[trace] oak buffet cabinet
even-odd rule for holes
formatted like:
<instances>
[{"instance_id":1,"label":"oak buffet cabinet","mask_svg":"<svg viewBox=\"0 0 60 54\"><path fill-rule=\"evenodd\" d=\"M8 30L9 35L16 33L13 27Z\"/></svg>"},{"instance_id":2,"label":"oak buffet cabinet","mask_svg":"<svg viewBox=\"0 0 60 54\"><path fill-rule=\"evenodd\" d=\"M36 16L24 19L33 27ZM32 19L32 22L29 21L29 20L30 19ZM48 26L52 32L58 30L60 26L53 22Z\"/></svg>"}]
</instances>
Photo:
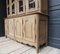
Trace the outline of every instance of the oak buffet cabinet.
<instances>
[{"instance_id":1,"label":"oak buffet cabinet","mask_svg":"<svg viewBox=\"0 0 60 54\"><path fill-rule=\"evenodd\" d=\"M19 42L21 42L25 44L28 44L32 46L35 46L37 50L37 54L39 51L39 46L43 45L43 44L47 45L48 39L48 3L47 2L49 1L45 0L6 0L6 4L7 8L6 7L7 11L7 16L4 21L5 21L5 36L10 38Z\"/></svg>"}]
</instances>

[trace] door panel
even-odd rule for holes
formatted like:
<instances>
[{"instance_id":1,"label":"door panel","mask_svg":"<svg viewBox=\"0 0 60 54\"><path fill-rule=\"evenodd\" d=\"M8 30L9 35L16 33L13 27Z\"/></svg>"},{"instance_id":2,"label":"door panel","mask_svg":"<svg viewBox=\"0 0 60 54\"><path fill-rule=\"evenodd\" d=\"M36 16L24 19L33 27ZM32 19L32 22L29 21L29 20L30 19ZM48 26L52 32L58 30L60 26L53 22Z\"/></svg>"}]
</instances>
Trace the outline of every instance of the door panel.
<instances>
[{"instance_id":1,"label":"door panel","mask_svg":"<svg viewBox=\"0 0 60 54\"><path fill-rule=\"evenodd\" d=\"M18 41L18 39L22 39L22 18L15 18L15 37Z\"/></svg>"},{"instance_id":2,"label":"door panel","mask_svg":"<svg viewBox=\"0 0 60 54\"><path fill-rule=\"evenodd\" d=\"M14 19L9 19L9 36L10 38L14 38Z\"/></svg>"},{"instance_id":3,"label":"door panel","mask_svg":"<svg viewBox=\"0 0 60 54\"><path fill-rule=\"evenodd\" d=\"M27 2L26 4L27 8L26 6L27 12L29 12L38 10L38 0L27 0L29 1L25 1Z\"/></svg>"},{"instance_id":4,"label":"door panel","mask_svg":"<svg viewBox=\"0 0 60 54\"><path fill-rule=\"evenodd\" d=\"M27 17L25 18L24 19L24 39L31 42L35 42L35 18L31 17Z\"/></svg>"},{"instance_id":5,"label":"door panel","mask_svg":"<svg viewBox=\"0 0 60 54\"><path fill-rule=\"evenodd\" d=\"M26 10L25 5L25 1L27 0L17 0L17 10L18 14L22 14L25 13L25 8Z\"/></svg>"}]
</instances>

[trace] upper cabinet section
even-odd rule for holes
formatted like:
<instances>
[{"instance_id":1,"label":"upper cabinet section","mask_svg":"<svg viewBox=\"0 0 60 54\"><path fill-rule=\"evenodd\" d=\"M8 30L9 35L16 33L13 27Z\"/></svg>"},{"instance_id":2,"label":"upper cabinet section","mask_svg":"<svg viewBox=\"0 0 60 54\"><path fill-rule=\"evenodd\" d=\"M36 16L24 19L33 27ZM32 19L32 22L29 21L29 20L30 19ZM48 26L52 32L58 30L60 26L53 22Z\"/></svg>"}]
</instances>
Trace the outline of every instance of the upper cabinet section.
<instances>
[{"instance_id":1,"label":"upper cabinet section","mask_svg":"<svg viewBox=\"0 0 60 54\"><path fill-rule=\"evenodd\" d=\"M48 15L48 0L6 0L7 6L7 16L12 16L21 14L20 15L26 14L37 13L41 13L47 15Z\"/></svg>"}]
</instances>

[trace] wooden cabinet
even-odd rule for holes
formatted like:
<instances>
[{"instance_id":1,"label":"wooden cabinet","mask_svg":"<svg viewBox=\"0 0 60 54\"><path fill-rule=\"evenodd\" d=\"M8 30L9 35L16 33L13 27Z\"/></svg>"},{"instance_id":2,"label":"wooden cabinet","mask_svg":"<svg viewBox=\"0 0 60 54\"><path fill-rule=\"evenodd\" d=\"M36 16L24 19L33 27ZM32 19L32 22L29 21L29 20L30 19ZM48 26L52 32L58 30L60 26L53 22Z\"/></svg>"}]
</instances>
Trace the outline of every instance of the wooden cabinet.
<instances>
[{"instance_id":1,"label":"wooden cabinet","mask_svg":"<svg viewBox=\"0 0 60 54\"><path fill-rule=\"evenodd\" d=\"M10 0L11 4L11 16L17 15L16 14L16 0Z\"/></svg>"},{"instance_id":2,"label":"wooden cabinet","mask_svg":"<svg viewBox=\"0 0 60 54\"><path fill-rule=\"evenodd\" d=\"M7 10L7 17L14 16L16 15L16 0L6 0Z\"/></svg>"},{"instance_id":3,"label":"wooden cabinet","mask_svg":"<svg viewBox=\"0 0 60 54\"><path fill-rule=\"evenodd\" d=\"M46 44L47 46L47 42L48 28L48 4L47 6L48 2L47 0L6 0L7 10L7 18L5 20L5 34L7 37L11 37L10 38L20 42L23 42L24 44L28 44L36 47L38 53L39 49L38 51L40 45Z\"/></svg>"},{"instance_id":4,"label":"wooden cabinet","mask_svg":"<svg viewBox=\"0 0 60 54\"><path fill-rule=\"evenodd\" d=\"M23 24L24 28L23 26L24 32L24 38L26 41L35 42L35 28L36 24L35 26L35 20L34 16L26 16L28 17L24 17L23 19L24 23Z\"/></svg>"}]
</instances>

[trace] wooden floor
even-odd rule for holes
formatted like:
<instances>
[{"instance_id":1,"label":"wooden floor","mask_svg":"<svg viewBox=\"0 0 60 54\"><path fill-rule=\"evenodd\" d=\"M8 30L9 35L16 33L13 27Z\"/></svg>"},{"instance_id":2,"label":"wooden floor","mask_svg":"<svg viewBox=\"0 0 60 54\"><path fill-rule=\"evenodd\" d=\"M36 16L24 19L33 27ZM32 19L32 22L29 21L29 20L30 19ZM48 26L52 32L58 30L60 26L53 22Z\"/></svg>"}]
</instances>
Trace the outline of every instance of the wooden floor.
<instances>
[{"instance_id":1,"label":"wooden floor","mask_svg":"<svg viewBox=\"0 0 60 54\"><path fill-rule=\"evenodd\" d=\"M0 54L36 54L36 49L33 47L28 46L20 43L18 43L8 38L2 37L0 37ZM38 54L60 54L60 49L53 48L53 47L48 46L46 47L41 48L40 53Z\"/></svg>"}]
</instances>

